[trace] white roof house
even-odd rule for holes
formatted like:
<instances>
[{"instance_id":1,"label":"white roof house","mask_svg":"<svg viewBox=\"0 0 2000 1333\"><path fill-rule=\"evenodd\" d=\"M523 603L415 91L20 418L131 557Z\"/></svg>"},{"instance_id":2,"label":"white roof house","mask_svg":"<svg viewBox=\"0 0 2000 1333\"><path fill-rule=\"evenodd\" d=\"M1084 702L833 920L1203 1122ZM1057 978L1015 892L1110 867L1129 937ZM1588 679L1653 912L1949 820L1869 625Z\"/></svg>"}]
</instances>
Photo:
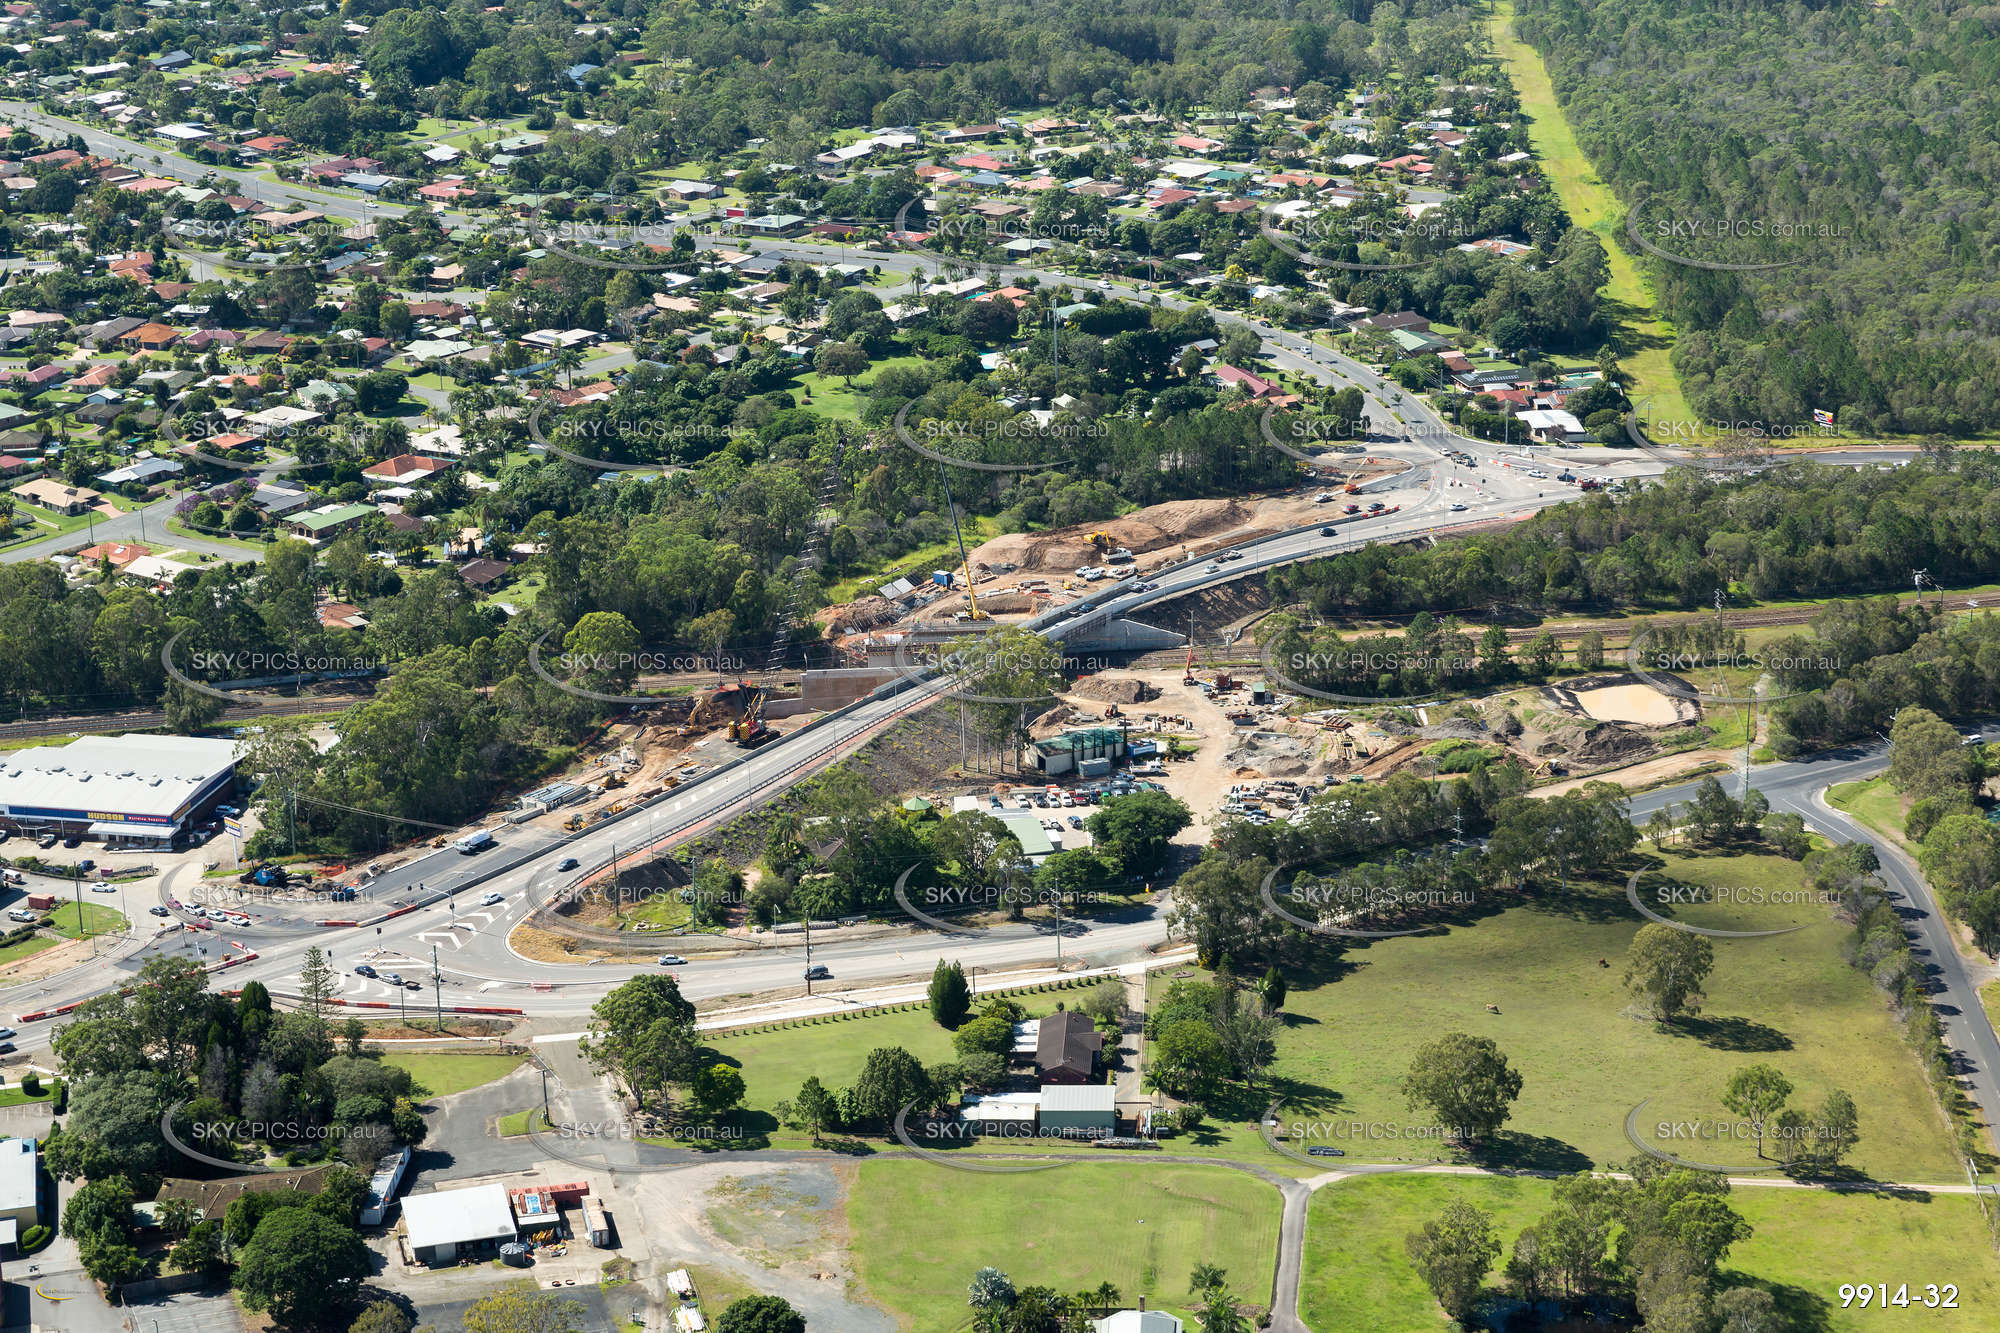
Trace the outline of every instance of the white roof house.
<instances>
[{"instance_id":1,"label":"white roof house","mask_svg":"<svg viewBox=\"0 0 2000 1333\"><path fill-rule=\"evenodd\" d=\"M1123 1310L1095 1321L1092 1327L1096 1333L1183 1333L1184 1326L1179 1317L1161 1311Z\"/></svg>"},{"instance_id":2,"label":"white roof house","mask_svg":"<svg viewBox=\"0 0 2000 1333\"><path fill-rule=\"evenodd\" d=\"M421 1261L436 1262L454 1259L459 1248L514 1241L516 1234L514 1214L504 1185L496 1183L408 1196L402 1200L403 1223L411 1249Z\"/></svg>"}]
</instances>

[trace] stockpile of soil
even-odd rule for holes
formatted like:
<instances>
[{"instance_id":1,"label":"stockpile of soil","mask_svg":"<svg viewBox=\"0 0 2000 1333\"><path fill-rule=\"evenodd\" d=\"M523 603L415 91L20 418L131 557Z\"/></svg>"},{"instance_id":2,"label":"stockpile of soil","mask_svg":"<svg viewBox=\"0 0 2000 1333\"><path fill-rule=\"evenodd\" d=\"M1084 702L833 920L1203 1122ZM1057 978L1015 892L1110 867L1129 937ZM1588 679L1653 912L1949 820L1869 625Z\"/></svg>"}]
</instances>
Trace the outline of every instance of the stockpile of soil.
<instances>
[{"instance_id":1,"label":"stockpile of soil","mask_svg":"<svg viewBox=\"0 0 2000 1333\"><path fill-rule=\"evenodd\" d=\"M1141 509L1120 518L1043 532L1009 534L990 540L970 553L973 566L1013 565L1023 570L1066 571L1099 561L1102 553L1088 538L1092 532L1105 532L1114 547L1123 546L1138 554L1179 545L1207 535L1242 527L1253 519L1253 509L1235 499L1208 499L1170 502Z\"/></svg>"},{"instance_id":2,"label":"stockpile of soil","mask_svg":"<svg viewBox=\"0 0 2000 1333\"><path fill-rule=\"evenodd\" d=\"M831 633L837 635L859 632L890 620L895 616L895 608L888 600L880 596L870 595L845 604L826 607L814 613L814 620Z\"/></svg>"},{"instance_id":3,"label":"stockpile of soil","mask_svg":"<svg viewBox=\"0 0 2000 1333\"><path fill-rule=\"evenodd\" d=\"M1131 678L1109 678L1102 676L1092 676L1078 681L1068 693L1082 699L1126 705L1143 703L1159 697L1161 691L1142 680Z\"/></svg>"},{"instance_id":4,"label":"stockpile of soil","mask_svg":"<svg viewBox=\"0 0 2000 1333\"><path fill-rule=\"evenodd\" d=\"M1277 732L1256 730L1235 738L1228 751L1227 762L1240 773L1250 769L1266 777L1295 778L1304 775L1313 767L1317 749L1313 742Z\"/></svg>"}]
</instances>

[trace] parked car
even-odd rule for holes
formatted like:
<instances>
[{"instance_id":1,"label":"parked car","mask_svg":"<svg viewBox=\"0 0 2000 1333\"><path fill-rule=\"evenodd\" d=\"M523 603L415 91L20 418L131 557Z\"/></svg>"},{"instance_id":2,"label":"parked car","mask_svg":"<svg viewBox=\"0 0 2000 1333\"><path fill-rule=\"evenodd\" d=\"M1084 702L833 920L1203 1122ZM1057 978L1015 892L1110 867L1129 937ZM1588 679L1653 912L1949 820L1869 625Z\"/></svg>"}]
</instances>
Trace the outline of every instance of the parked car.
<instances>
[{"instance_id":1,"label":"parked car","mask_svg":"<svg viewBox=\"0 0 2000 1333\"><path fill-rule=\"evenodd\" d=\"M31 910L18 908L8 911L9 919L19 922L30 922L40 920L39 914Z\"/></svg>"},{"instance_id":2,"label":"parked car","mask_svg":"<svg viewBox=\"0 0 2000 1333\"><path fill-rule=\"evenodd\" d=\"M67 849L74 849L80 847L82 839L77 835L73 835L63 840L63 846Z\"/></svg>"},{"instance_id":3,"label":"parked car","mask_svg":"<svg viewBox=\"0 0 2000 1333\"><path fill-rule=\"evenodd\" d=\"M1318 1157L1345 1157L1344 1150L1322 1145L1315 1145L1307 1149L1308 1155Z\"/></svg>"},{"instance_id":4,"label":"parked car","mask_svg":"<svg viewBox=\"0 0 2000 1333\"><path fill-rule=\"evenodd\" d=\"M417 980L406 980L402 984L405 989L410 990L420 990L423 984Z\"/></svg>"},{"instance_id":5,"label":"parked car","mask_svg":"<svg viewBox=\"0 0 2000 1333\"><path fill-rule=\"evenodd\" d=\"M91 891L99 893L114 893L118 891L118 886L114 884L102 882L96 882L91 885Z\"/></svg>"},{"instance_id":6,"label":"parked car","mask_svg":"<svg viewBox=\"0 0 2000 1333\"><path fill-rule=\"evenodd\" d=\"M96 868L95 860L86 858L81 860L77 864L78 870L82 873L88 873Z\"/></svg>"},{"instance_id":7,"label":"parked car","mask_svg":"<svg viewBox=\"0 0 2000 1333\"><path fill-rule=\"evenodd\" d=\"M241 815L243 810L233 805L224 804L216 807L216 813L226 818L233 818Z\"/></svg>"},{"instance_id":8,"label":"parked car","mask_svg":"<svg viewBox=\"0 0 2000 1333\"><path fill-rule=\"evenodd\" d=\"M1085 827L1082 817L1074 815L1068 816L1068 822L1071 828L1080 830Z\"/></svg>"},{"instance_id":9,"label":"parked car","mask_svg":"<svg viewBox=\"0 0 2000 1333\"><path fill-rule=\"evenodd\" d=\"M373 978L378 975L376 969L369 965L364 964L356 967L354 970L355 975L367 978Z\"/></svg>"},{"instance_id":10,"label":"parked car","mask_svg":"<svg viewBox=\"0 0 2000 1333\"><path fill-rule=\"evenodd\" d=\"M57 835L50 833L44 833L37 840L38 847L45 849L53 847L58 840Z\"/></svg>"},{"instance_id":11,"label":"parked car","mask_svg":"<svg viewBox=\"0 0 2000 1333\"><path fill-rule=\"evenodd\" d=\"M658 966L682 966L687 965L687 960L679 955L672 953L660 955L658 959Z\"/></svg>"}]
</instances>

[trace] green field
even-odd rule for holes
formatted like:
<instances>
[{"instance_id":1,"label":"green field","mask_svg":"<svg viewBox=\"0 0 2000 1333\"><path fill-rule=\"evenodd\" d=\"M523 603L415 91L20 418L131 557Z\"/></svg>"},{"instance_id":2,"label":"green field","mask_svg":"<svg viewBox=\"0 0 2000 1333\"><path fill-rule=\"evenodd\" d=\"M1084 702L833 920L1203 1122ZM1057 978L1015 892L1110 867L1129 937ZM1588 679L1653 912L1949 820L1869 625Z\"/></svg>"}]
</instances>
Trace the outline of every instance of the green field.
<instances>
[{"instance_id":1,"label":"green field","mask_svg":"<svg viewBox=\"0 0 2000 1333\"><path fill-rule=\"evenodd\" d=\"M952 1060L951 1033L938 1026L924 1008L911 1011L874 1013L844 1022L796 1025L768 1031L721 1035L709 1042L725 1062L737 1067L746 1082L745 1110L768 1113L775 1102L793 1100L807 1076L817 1076L830 1091L851 1085L863 1069L868 1053L878 1048L900 1046L926 1065ZM806 1137L769 1127L774 1145L785 1139L804 1144Z\"/></svg>"},{"instance_id":2,"label":"green field","mask_svg":"<svg viewBox=\"0 0 2000 1333\"><path fill-rule=\"evenodd\" d=\"M1111 1281L1128 1306L1144 1295L1149 1308L1187 1313L1188 1276L1195 1263L1215 1264L1227 1272L1231 1289L1242 1302L1270 1303L1281 1201L1275 1188L1244 1173L1222 1168L1137 1161L1128 1164L1084 1163L1021 1177L973 1174L917 1162L885 1160L862 1162L848 1206L858 1275L865 1291L917 1333L940 1333L965 1326L967 1284L979 1268L990 1265L1008 1274L1017 1288L1043 1284L1065 1293Z\"/></svg>"},{"instance_id":3,"label":"green field","mask_svg":"<svg viewBox=\"0 0 2000 1333\"><path fill-rule=\"evenodd\" d=\"M385 1063L408 1071L430 1097L442 1097L483 1085L505 1076L522 1063L522 1056L493 1054L460 1054L424 1051L388 1052L382 1057Z\"/></svg>"},{"instance_id":4,"label":"green field","mask_svg":"<svg viewBox=\"0 0 2000 1333\"><path fill-rule=\"evenodd\" d=\"M1271 1076L1293 1122L1306 1122L1358 1160L1435 1161L1453 1158L1408 1108L1398 1088L1415 1048L1445 1032L1492 1037L1525 1081L1505 1132L1483 1162L1562 1170L1621 1164L1637 1150L1625 1135L1625 1117L1641 1099L1649 1100L1641 1122L1726 1118L1717 1096L1733 1070L1760 1061L1778 1067L1795 1085L1794 1103L1811 1108L1836 1086L1857 1099L1862 1139L1850 1162L1876 1179L1945 1183L1959 1175L1948 1131L1884 1002L1865 976L1842 961L1848 928L1817 904L1655 908L1691 923L1729 929L1806 928L1776 938L1716 941L1705 1011L1671 1030L1640 1014L1622 981L1628 947L1640 923L1619 880L1545 892L1534 905L1510 906L1444 933L1376 941L1326 961L1331 980L1294 979ZM1691 857L1669 854L1661 874L1679 883L1791 891L1802 884L1798 866L1775 856ZM1266 1100L1237 1093L1229 1105L1212 1106L1215 1127L1171 1146L1189 1152L1260 1148L1251 1122ZM1680 1150L1686 1156L1754 1168L1754 1144L1730 1142ZM1642 897L1658 886L1650 876L1641 880Z\"/></svg>"},{"instance_id":5,"label":"green field","mask_svg":"<svg viewBox=\"0 0 2000 1333\"><path fill-rule=\"evenodd\" d=\"M1769 1286L1789 1329L1866 1330L1917 1327L1967 1331L1992 1327L1991 1311L2000 1294L2000 1269L1974 1202L1968 1197L1941 1195L1896 1196L1744 1187L1734 1190L1730 1203L1755 1228L1752 1238L1735 1246L1723 1266L1723 1283ZM1311 1202L1300 1312L1310 1327L1322 1330L1365 1328L1383 1333L1439 1333L1451 1327L1405 1256L1402 1238L1451 1202L1460 1199L1488 1212L1503 1243L1503 1264L1520 1229L1537 1221L1549 1205L1553 1185L1542 1179L1414 1175L1347 1179L1319 1190ZM1957 1311L1842 1311L1836 1290L1841 1283L1955 1283L1960 1287Z\"/></svg>"},{"instance_id":6,"label":"green field","mask_svg":"<svg viewBox=\"0 0 2000 1333\"><path fill-rule=\"evenodd\" d=\"M1905 824L1904 798L1890 785L1885 775L1865 780L1834 785L1828 789L1827 799L1829 803L1895 844L1902 843Z\"/></svg>"},{"instance_id":7,"label":"green field","mask_svg":"<svg viewBox=\"0 0 2000 1333\"><path fill-rule=\"evenodd\" d=\"M61 939L48 935L36 934L14 944L0 947L0 968L54 947L63 942Z\"/></svg>"},{"instance_id":8,"label":"green field","mask_svg":"<svg viewBox=\"0 0 2000 1333\"><path fill-rule=\"evenodd\" d=\"M1489 26L1494 45L1531 121L1530 135L1538 165L1544 170L1575 224L1590 229L1605 246L1610 277L1601 297L1608 314L1619 323L1614 345L1630 382L1625 386L1635 404L1650 398L1642 413L1644 418L1687 422L1693 420L1668 357L1673 337L1671 326L1654 314L1653 299L1631 255L1623 249L1618 234L1627 212L1583 155L1555 97L1549 75L1539 55L1512 34L1513 7L1510 0L1496 0Z\"/></svg>"},{"instance_id":9,"label":"green field","mask_svg":"<svg viewBox=\"0 0 2000 1333\"><path fill-rule=\"evenodd\" d=\"M503 1137L523 1136L535 1131L546 1131L549 1127L549 1122L539 1106L500 1117L497 1122L496 1133Z\"/></svg>"},{"instance_id":10,"label":"green field","mask_svg":"<svg viewBox=\"0 0 2000 1333\"><path fill-rule=\"evenodd\" d=\"M44 923L46 928L71 939L108 934L124 930L128 920L116 910L93 903L71 901L62 904L49 913Z\"/></svg>"}]
</instances>

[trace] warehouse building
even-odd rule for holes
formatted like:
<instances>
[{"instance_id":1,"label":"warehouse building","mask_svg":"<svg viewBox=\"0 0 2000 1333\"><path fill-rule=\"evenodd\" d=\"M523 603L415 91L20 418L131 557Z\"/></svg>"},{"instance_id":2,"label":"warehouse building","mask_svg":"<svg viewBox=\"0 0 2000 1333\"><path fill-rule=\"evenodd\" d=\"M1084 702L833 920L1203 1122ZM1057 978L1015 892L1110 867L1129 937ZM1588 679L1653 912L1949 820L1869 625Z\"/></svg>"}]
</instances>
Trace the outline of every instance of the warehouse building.
<instances>
[{"instance_id":1,"label":"warehouse building","mask_svg":"<svg viewBox=\"0 0 2000 1333\"><path fill-rule=\"evenodd\" d=\"M489 1257L497 1252L500 1245L516 1241L515 1215L505 1185L496 1183L408 1196L402 1201L402 1223L411 1257L417 1263L433 1266L456 1263L460 1258Z\"/></svg>"},{"instance_id":2,"label":"warehouse building","mask_svg":"<svg viewBox=\"0 0 2000 1333\"><path fill-rule=\"evenodd\" d=\"M39 1222L38 1145L34 1139L18 1138L0 1141L0 1249L18 1247L21 1237Z\"/></svg>"},{"instance_id":3,"label":"warehouse building","mask_svg":"<svg viewBox=\"0 0 2000 1333\"><path fill-rule=\"evenodd\" d=\"M84 736L67 745L22 749L0 759L0 825L15 833L99 838L114 846L164 847L237 794L236 741L195 737L127 734L118 736Z\"/></svg>"}]
</instances>

